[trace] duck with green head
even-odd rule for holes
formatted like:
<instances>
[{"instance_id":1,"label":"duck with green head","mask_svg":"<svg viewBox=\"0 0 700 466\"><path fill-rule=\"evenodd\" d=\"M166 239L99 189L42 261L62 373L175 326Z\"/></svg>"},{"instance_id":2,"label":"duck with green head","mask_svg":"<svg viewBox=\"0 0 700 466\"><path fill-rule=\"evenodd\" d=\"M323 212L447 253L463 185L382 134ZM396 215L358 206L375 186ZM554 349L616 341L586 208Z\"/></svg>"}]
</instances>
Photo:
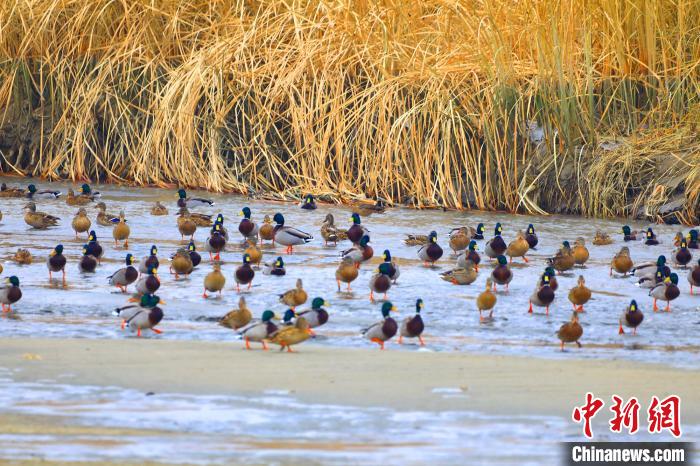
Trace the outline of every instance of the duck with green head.
<instances>
[{"instance_id":1,"label":"duck with green head","mask_svg":"<svg viewBox=\"0 0 700 466\"><path fill-rule=\"evenodd\" d=\"M623 237L624 242L635 241L637 240L638 231L632 231L630 227L628 225L625 225L622 227Z\"/></svg>"},{"instance_id":2,"label":"duck with green head","mask_svg":"<svg viewBox=\"0 0 700 466\"><path fill-rule=\"evenodd\" d=\"M82 250L83 254L79 262L79 268L81 272L86 272L91 273L95 272L97 264L97 259L93 255L89 254L88 248L88 244L84 244Z\"/></svg>"},{"instance_id":3,"label":"duck with green head","mask_svg":"<svg viewBox=\"0 0 700 466\"><path fill-rule=\"evenodd\" d=\"M308 210L315 210L317 207L315 200L313 195L309 194L307 194L304 198L300 205L301 209Z\"/></svg>"},{"instance_id":4,"label":"duck with green head","mask_svg":"<svg viewBox=\"0 0 700 466\"><path fill-rule=\"evenodd\" d=\"M547 316L549 312L549 307L555 299L555 295L554 292L549 285L549 275L543 275L537 285L535 290L531 296L529 302L530 303L528 313L533 314L533 304L539 307L545 307Z\"/></svg>"},{"instance_id":5,"label":"duck with green head","mask_svg":"<svg viewBox=\"0 0 700 466\"><path fill-rule=\"evenodd\" d=\"M103 255L104 251L97 238L96 232L93 230L89 232L87 247L88 253L96 258L99 262Z\"/></svg>"},{"instance_id":6,"label":"duck with green head","mask_svg":"<svg viewBox=\"0 0 700 466\"><path fill-rule=\"evenodd\" d=\"M362 330L362 335L367 339L379 345L381 350L384 350L384 343L395 336L398 330L398 326L395 320L390 315L391 312L397 312L397 308L392 303L387 301L381 307L382 318L383 319Z\"/></svg>"},{"instance_id":7,"label":"duck with green head","mask_svg":"<svg viewBox=\"0 0 700 466\"><path fill-rule=\"evenodd\" d=\"M276 223L274 230L274 241L288 247L286 250L287 254L292 254L294 246L308 243L313 239L312 235L295 228L289 226L285 226L285 221L284 216L280 213L276 213L273 218Z\"/></svg>"},{"instance_id":8,"label":"duck with green head","mask_svg":"<svg viewBox=\"0 0 700 466\"><path fill-rule=\"evenodd\" d=\"M389 272L390 270L389 276L395 285L400 275L400 271L399 266L396 260L395 261L390 252L387 248L383 253L382 257L384 262L385 263L389 264Z\"/></svg>"},{"instance_id":9,"label":"duck with green head","mask_svg":"<svg viewBox=\"0 0 700 466\"><path fill-rule=\"evenodd\" d=\"M240 222L238 228L239 232L242 236L244 241L258 236L259 230L258 225L251 220L252 214L250 208L246 206L240 211L240 215L243 217Z\"/></svg>"},{"instance_id":10,"label":"duck with green head","mask_svg":"<svg viewBox=\"0 0 700 466\"><path fill-rule=\"evenodd\" d=\"M177 206L181 208L186 207L193 205L207 206L209 207L214 205L213 201L209 199L201 198L193 197L195 198L188 197L185 189L180 188L177 192L178 197Z\"/></svg>"},{"instance_id":11,"label":"duck with green head","mask_svg":"<svg viewBox=\"0 0 700 466\"><path fill-rule=\"evenodd\" d=\"M265 263L263 267L263 275L282 276L286 275L285 263L282 257L277 257L273 262L269 263Z\"/></svg>"},{"instance_id":12,"label":"duck with green head","mask_svg":"<svg viewBox=\"0 0 700 466\"><path fill-rule=\"evenodd\" d=\"M133 254L128 253L125 257L125 267L120 268L110 276L108 277L109 283L112 286L118 287L123 293L127 293L127 287L138 279L138 270L133 266L134 262Z\"/></svg>"},{"instance_id":13,"label":"duck with green head","mask_svg":"<svg viewBox=\"0 0 700 466\"><path fill-rule=\"evenodd\" d=\"M693 229L689 231L687 239L688 248L691 249L698 249L700 248L700 244L698 240L699 234L698 230L694 229Z\"/></svg>"},{"instance_id":14,"label":"duck with green head","mask_svg":"<svg viewBox=\"0 0 700 466\"><path fill-rule=\"evenodd\" d=\"M210 257L210 261L220 261L220 252L225 249L226 244L226 240L221 232L221 225L215 224L212 228L209 236L205 243L205 250L209 253Z\"/></svg>"},{"instance_id":15,"label":"duck with green head","mask_svg":"<svg viewBox=\"0 0 700 466\"><path fill-rule=\"evenodd\" d=\"M49 281L53 280L52 279L52 273L57 272L62 272L62 283L65 288L66 284L66 280L65 267L67 262L66 258L63 254L64 247L59 243L51 252L47 260L47 266L49 273Z\"/></svg>"},{"instance_id":16,"label":"duck with green head","mask_svg":"<svg viewBox=\"0 0 700 466\"><path fill-rule=\"evenodd\" d=\"M437 234L435 231L431 231L428 236L427 241L417 252L418 257L422 260L425 266L434 266L437 261L441 258L443 254L443 250L437 242Z\"/></svg>"},{"instance_id":17,"label":"duck with green head","mask_svg":"<svg viewBox=\"0 0 700 466\"><path fill-rule=\"evenodd\" d=\"M260 320L254 321L239 329L238 332L245 342L245 346L247 350L251 350L250 341L262 343L263 351L268 349L266 342L268 339L278 331L278 326L271 321L276 318L274 312L270 310L265 310L262 315Z\"/></svg>"},{"instance_id":18,"label":"duck with green head","mask_svg":"<svg viewBox=\"0 0 700 466\"><path fill-rule=\"evenodd\" d=\"M12 310L11 305L19 301L22 296L22 292L20 288L20 282L17 276L11 276L5 279L5 283L0 289L0 302L2 305L2 309L3 313L11 312Z\"/></svg>"},{"instance_id":19,"label":"duck with green head","mask_svg":"<svg viewBox=\"0 0 700 466\"><path fill-rule=\"evenodd\" d=\"M495 227L494 237L488 241L485 245L485 254L489 257L493 259L505 253L507 246L501 235L502 235L502 227L501 223L497 223Z\"/></svg>"},{"instance_id":20,"label":"duck with green head","mask_svg":"<svg viewBox=\"0 0 700 466\"><path fill-rule=\"evenodd\" d=\"M530 249L535 249L538 243L538 238L535 232L534 226L531 224L529 224L526 231L525 235L525 239L528 243Z\"/></svg>"},{"instance_id":21,"label":"duck with green head","mask_svg":"<svg viewBox=\"0 0 700 466\"><path fill-rule=\"evenodd\" d=\"M399 335L398 343L403 344L403 338L418 338L420 346L424 346L425 344L422 338L422 334L425 328L424 322L421 315L421 311L424 307L424 303L422 299L416 299L415 310L416 310L415 314L404 319L401 325Z\"/></svg>"},{"instance_id":22,"label":"duck with green head","mask_svg":"<svg viewBox=\"0 0 700 466\"><path fill-rule=\"evenodd\" d=\"M375 274L371 277L369 282L370 292L369 298L371 302L375 302L374 293L383 293L385 301L387 298L387 293L391 286L391 279L389 275L391 271L389 263L381 263L378 268Z\"/></svg>"},{"instance_id":23,"label":"duck with green head","mask_svg":"<svg viewBox=\"0 0 700 466\"><path fill-rule=\"evenodd\" d=\"M297 316L305 318L309 325L310 329L319 327L327 323L329 318L329 312L323 307L329 304L321 297L317 297L312 300L311 309L300 312ZM314 334L313 330L310 330L311 335Z\"/></svg>"},{"instance_id":24,"label":"duck with green head","mask_svg":"<svg viewBox=\"0 0 700 466\"><path fill-rule=\"evenodd\" d=\"M196 246L194 242L195 241L190 241L187 249L192 263L192 267L197 267L201 262L201 256L196 250Z\"/></svg>"},{"instance_id":25,"label":"duck with green head","mask_svg":"<svg viewBox=\"0 0 700 466\"><path fill-rule=\"evenodd\" d=\"M658 245L659 243L656 236L651 227L649 227L646 232L644 244L647 245Z\"/></svg>"},{"instance_id":26,"label":"duck with green head","mask_svg":"<svg viewBox=\"0 0 700 466\"><path fill-rule=\"evenodd\" d=\"M341 252L341 257L344 258L348 257L352 259L356 267L359 267L361 263L365 262L369 260L373 257L373 248L369 244L370 239L368 235L364 235L358 244L355 244L350 248Z\"/></svg>"},{"instance_id":27,"label":"duck with green head","mask_svg":"<svg viewBox=\"0 0 700 466\"><path fill-rule=\"evenodd\" d=\"M670 274L671 272L670 268L666 265L667 261L665 255L659 255L656 261L648 261L636 264L632 270L632 275L641 279L646 278L653 278L655 275L658 269L662 269L663 275L664 278Z\"/></svg>"},{"instance_id":28,"label":"duck with green head","mask_svg":"<svg viewBox=\"0 0 700 466\"><path fill-rule=\"evenodd\" d=\"M505 285L507 293L509 284L512 280L513 274L511 270L508 265L508 262L505 256L499 255L497 258L497 264L491 273L491 277L493 281L493 288L495 292L497 288L496 285Z\"/></svg>"},{"instance_id":29,"label":"duck with green head","mask_svg":"<svg viewBox=\"0 0 700 466\"><path fill-rule=\"evenodd\" d=\"M457 257L457 268L466 268L467 261L471 261L474 265L475 270L478 272L479 269L480 257L477 251L477 245L476 241L472 240L469 244L466 251L462 254Z\"/></svg>"},{"instance_id":30,"label":"duck with green head","mask_svg":"<svg viewBox=\"0 0 700 466\"><path fill-rule=\"evenodd\" d=\"M632 300L629 306L626 307L619 320L619 334L624 334L623 324L627 327L632 329L633 335L636 335L637 328L643 322L644 316L641 310L639 309L636 301Z\"/></svg>"},{"instance_id":31,"label":"duck with green head","mask_svg":"<svg viewBox=\"0 0 700 466\"><path fill-rule=\"evenodd\" d=\"M359 213L352 213L351 218L352 224L350 228L346 231L346 235L349 240L354 244L359 243L363 236L367 236L369 232L361 223L361 219Z\"/></svg>"},{"instance_id":32,"label":"duck with green head","mask_svg":"<svg viewBox=\"0 0 700 466\"><path fill-rule=\"evenodd\" d=\"M34 184L29 184L27 190L26 197L30 199L57 199L61 194L61 192L56 190L38 190Z\"/></svg>"},{"instance_id":33,"label":"duck with green head","mask_svg":"<svg viewBox=\"0 0 700 466\"><path fill-rule=\"evenodd\" d=\"M471 239L476 240L483 240L484 238L485 227L483 223L479 223L476 228L475 233L472 237Z\"/></svg>"},{"instance_id":34,"label":"duck with green head","mask_svg":"<svg viewBox=\"0 0 700 466\"><path fill-rule=\"evenodd\" d=\"M158 296L151 294L145 294L141 297L138 305L133 304L114 309L116 313L122 320L121 327L123 331L128 326L131 332L136 331L138 337L142 337L142 330L149 329L157 334L162 334L161 330L155 328L162 320L164 316L163 310L157 304L165 304Z\"/></svg>"},{"instance_id":35,"label":"duck with green head","mask_svg":"<svg viewBox=\"0 0 700 466\"><path fill-rule=\"evenodd\" d=\"M159 260L157 256L158 252L158 249L156 245L152 245L149 251L149 255L145 257L140 261L139 266L139 273L147 273L150 269L155 267L157 269L159 266Z\"/></svg>"},{"instance_id":36,"label":"duck with green head","mask_svg":"<svg viewBox=\"0 0 700 466\"><path fill-rule=\"evenodd\" d=\"M695 286L700 287L700 258L697 263L689 272L687 277L690 285L690 294L693 295L693 287Z\"/></svg>"},{"instance_id":37,"label":"duck with green head","mask_svg":"<svg viewBox=\"0 0 700 466\"><path fill-rule=\"evenodd\" d=\"M221 234L222 234L227 242L229 241L229 237L227 229L224 226L224 217L222 213L218 213L216 217L214 223L214 225L219 225ZM258 239L254 238L253 242L254 242Z\"/></svg>"},{"instance_id":38,"label":"duck with green head","mask_svg":"<svg viewBox=\"0 0 700 466\"><path fill-rule=\"evenodd\" d=\"M160 282L157 270L157 266L151 266L138 280L135 286L138 294L142 295L147 294L154 294L160 287Z\"/></svg>"},{"instance_id":39,"label":"duck with green head","mask_svg":"<svg viewBox=\"0 0 700 466\"><path fill-rule=\"evenodd\" d=\"M556 273L554 269L550 266L549 266L544 269L543 275L547 275L549 278L549 286L550 286L552 290L556 292L558 288L558 282L556 278Z\"/></svg>"},{"instance_id":40,"label":"duck with green head","mask_svg":"<svg viewBox=\"0 0 700 466\"><path fill-rule=\"evenodd\" d=\"M675 299L680 295L680 291L678 287L678 275L672 272L664 281L654 286L649 292L649 296L653 297L653 311L657 312L659 309L657 305L657 300L667 301L667 304L664 310L670 313L670 302Z\"/></svg>"},{"instance_id":41,"label":"duck with green head","mask_svg":"<svg viewBox=\"0 0 700 466\"><path fill-rule=\"evenodd\" d=\"M691 262L692 258L692 254L687 246L687 242L685 238L681 239L679 247L674 251L674 257L676 265L684 268Z\"/></svg>"},{"instance_id":42,"label":"duck with green head","mask_svg":"<svg viewBox=\"0 0 700 466\"><path fill-rule=\"evenodd\" d=\"M235 273L236 289L240 294L240 285L248 285L248 291L252 286L252 282L255 276L255 272L251 266L250 254L244 254L243 257L242 264L236 269Z\"/></svg>"}]
</instances>

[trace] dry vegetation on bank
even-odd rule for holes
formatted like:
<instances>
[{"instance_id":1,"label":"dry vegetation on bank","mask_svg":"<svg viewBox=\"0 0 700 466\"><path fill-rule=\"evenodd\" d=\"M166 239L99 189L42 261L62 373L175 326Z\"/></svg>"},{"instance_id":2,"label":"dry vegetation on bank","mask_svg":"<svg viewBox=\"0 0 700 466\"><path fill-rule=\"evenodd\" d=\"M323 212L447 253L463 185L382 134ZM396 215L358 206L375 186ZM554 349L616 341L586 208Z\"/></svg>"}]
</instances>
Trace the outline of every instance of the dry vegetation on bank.
<instances>
[{"instance_id":1,"label":"dry vegetation on bank","mask_svg":"<svg viewBox=\"0 0 700 466\"><path fill-rule=\"evenodd\" d=\"M9 0L0 4L0 168L3 172L39 175L51 178L86 178L142 184L176 183L215 190L266 191L294 195L306 190L338 201L365 195L421 207L434 205L536 212L570 211L589 215L655 215L668 200L682 203L678 216L687 223L698 222L700 197L700 4L697 0L530 0L328 1L92 0Z\"/></svg>"}]
</instances>

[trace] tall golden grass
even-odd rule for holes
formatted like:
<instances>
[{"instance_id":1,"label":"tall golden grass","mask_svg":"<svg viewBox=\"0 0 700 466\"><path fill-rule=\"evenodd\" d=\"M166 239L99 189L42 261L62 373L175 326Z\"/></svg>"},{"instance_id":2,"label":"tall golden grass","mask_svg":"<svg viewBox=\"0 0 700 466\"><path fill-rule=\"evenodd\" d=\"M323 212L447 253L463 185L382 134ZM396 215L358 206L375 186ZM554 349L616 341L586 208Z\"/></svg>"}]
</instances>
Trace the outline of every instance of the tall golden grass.
<instances>
[{"instance_id":1,"label":"tall golden grass","mask_svg":"<svg viewBox=\"0 0 700 466\"><path fill-rule=\"evenodd\" d=\"M7 0L0 5L0 161L3 171L54 178L95 179L138 184L174 183L220 191L268 191L290 196L309 191L336 201L368 196L420 207L437 206L535 212L567 211L601 216L649 213L680 192L686 197L682 220L696 223L700 201L700 2L693 0L436 0L413 2L402 0Z\"/></svg>"}]
</instances>

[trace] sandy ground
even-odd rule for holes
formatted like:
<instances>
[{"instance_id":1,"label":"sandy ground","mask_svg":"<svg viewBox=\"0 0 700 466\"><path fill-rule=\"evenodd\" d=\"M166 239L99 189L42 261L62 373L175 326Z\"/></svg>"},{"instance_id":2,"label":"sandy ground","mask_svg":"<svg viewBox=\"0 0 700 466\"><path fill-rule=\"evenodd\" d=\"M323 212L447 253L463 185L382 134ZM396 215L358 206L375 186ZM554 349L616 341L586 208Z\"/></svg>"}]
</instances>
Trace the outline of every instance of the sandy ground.
<instances>
[{"instance_id":1,"label":"sandy ground","mask_svg":"<svg viewBox=\"0 0 700 466\"><path fill-rule=\"evenodd\" d=\"M424 410L475 410L490 414L556 415L568 418L574 405L581 404L587 390L607 400L613 394L647 400L653 395L662 397L672 393L682 396L684 422L700 423L700 372L625 361L577 360L550 360L481 354L349 349L332 348L311 344L300 345L297 355L275 351L244 351L239 343L152 340L146 339L112 340L0 339L0 367L21 370L14 373L15 380L27 382L62 376L61 383L120 386L144 391L199 394L243 394L258 395L265 389L289 390L302 401L367 406L387 406L399 409ZM462 388L467 397L445 398L432 393L433 388Z\"/></svg>"}]
</instances>

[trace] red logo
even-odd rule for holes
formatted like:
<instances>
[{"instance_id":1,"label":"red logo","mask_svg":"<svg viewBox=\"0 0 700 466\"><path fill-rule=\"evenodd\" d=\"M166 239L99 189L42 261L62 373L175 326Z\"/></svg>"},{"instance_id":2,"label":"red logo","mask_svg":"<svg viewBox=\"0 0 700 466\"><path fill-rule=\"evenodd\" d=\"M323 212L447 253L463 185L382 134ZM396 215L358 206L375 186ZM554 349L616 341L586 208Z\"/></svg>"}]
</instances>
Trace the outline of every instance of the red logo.
<instances>
[{"instance_id":1,"label":"red logo","mask_svg":"<svg viewBox=\"0 0 700 466\"><path fill-rule=\"evenodd\" d=\"M681 433L680 422L680 397L672 395L661 401L655 396L652 397L651 403L648 409L648 421L649 425L648 430L651 433L659 433L666 429L675 437L680 437Z\"/></svg>"}]
</instances>

